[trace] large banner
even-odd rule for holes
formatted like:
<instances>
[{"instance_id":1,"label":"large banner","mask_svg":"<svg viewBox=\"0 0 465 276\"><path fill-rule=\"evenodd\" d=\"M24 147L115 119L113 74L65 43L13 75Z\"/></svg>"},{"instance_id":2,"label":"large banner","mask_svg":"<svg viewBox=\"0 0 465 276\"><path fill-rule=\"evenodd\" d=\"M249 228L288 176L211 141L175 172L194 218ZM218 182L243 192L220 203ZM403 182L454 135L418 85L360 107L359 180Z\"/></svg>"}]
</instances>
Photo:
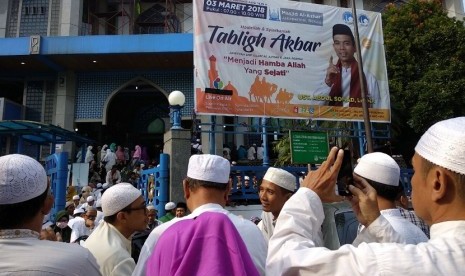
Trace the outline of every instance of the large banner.
<instances>
[{"instance_id":1,"label":"large banner","mask_svg":"<svg viewBox=\"0 0 465 276\"><path fill-rule=\"evenodd\" d=\"M361 86L353 33L354 21L358 21L364 70L363 80L368 94L367 101L370 107L370 119L375 122L390 122L390 105L382 29L381 14L360 10L356 11L358 18L354 18L350 9L321 5L278 0L194 0L194 31L195 103L196 113L203 114L297 118L308 118L322 120L363 121Z\"/></svg>"}]
</instances>

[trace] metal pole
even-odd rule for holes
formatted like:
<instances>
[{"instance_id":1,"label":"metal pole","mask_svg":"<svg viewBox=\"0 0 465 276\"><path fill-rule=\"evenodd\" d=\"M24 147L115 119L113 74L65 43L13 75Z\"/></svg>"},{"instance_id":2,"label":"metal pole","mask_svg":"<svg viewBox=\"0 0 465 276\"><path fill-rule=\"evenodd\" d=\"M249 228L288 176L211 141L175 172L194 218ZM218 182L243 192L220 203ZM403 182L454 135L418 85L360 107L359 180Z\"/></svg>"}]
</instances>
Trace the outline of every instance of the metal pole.
<instances>
[{"instance_id":1,"label":"metal pole","mask_svg":"<svg viewBox=\"0 0 465 276\"><path fill-rule=\"evenodd\" d=\"M358 56L357 63L358 61L359 74L359 78L361 90L362 103L364 122L368 153L373 152L373 145L372 140L371 125L370 121L368 104L366 100L366 89L364 79L364 74L362 56L361 52L359 35L358 28L358 21L357 17L355 0L352 0L352 11L354 19L354 30L356 51Z\"/></svg>"},{"instance_id":2,"label":"metal pole","mask_svg":"<svg viewBox=\"0 0 465 276\"><path fill-rule=\"evenodd\" d=\"M262 136L263 146L262 144L264 150L263 153L263 166L269 167L268 145L267 132L266 126L267 122L267 118L263 117L262 120Z\"/></svg>"},{"instance_id":3,"label":"metal pole","mask_svg":"<svg viewBox=\"0 0 465 276\"><path fill-rule=\"evenodd\" d=\"M210 154L216 154L216 144L215 139L216 139L215 135L216 127L216 116L211 116L211 131L209 135L210 140L209 143L210 148L209 150Z\"/></svg>"}]
</instances>

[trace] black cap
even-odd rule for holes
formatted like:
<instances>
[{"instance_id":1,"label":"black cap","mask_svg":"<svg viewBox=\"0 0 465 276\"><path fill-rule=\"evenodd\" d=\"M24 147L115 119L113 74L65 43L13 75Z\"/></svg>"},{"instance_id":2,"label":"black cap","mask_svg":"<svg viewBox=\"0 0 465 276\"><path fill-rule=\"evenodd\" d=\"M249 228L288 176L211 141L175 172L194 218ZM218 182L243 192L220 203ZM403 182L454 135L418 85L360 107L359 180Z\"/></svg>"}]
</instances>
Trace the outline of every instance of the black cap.
<instances>
[{"instance_id":1,"label":"black cap","mask_svg":"<svg viewBox=\"0 0 465 276\"><path fill-rule=\"evenodd\" d=\"M341 24L335 24L333 27L333 37L336 35L347 35L351 37L353 44L355 41L353 34L351 30L347 25Z\"/></svg>"}]
</instances>

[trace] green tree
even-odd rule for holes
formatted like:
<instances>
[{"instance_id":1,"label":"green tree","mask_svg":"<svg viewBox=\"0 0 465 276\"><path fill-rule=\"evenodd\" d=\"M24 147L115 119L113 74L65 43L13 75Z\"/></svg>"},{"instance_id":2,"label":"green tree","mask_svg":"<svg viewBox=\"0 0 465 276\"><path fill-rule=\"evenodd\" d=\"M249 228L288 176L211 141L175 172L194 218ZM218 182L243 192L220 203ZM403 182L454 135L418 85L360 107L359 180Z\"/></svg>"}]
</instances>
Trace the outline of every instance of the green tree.
<instances>
[{"instance_id":1,"label":"green tree","mask_svg":"<svg viewBox=\"0 0 465 276\"><path fill-rule=\"evenodd\" d=\"M410 151L410 155L413 154L413 148L419 137L429 126L438 121L448 118L465 115L465 29L463 22L447 16L440 1L430 1L412 0L400 6L388 5L383 15L384 35L391 101L391 106L393 111L392 124L394 143L401 151Z\"/></svg>"}]
</instances>

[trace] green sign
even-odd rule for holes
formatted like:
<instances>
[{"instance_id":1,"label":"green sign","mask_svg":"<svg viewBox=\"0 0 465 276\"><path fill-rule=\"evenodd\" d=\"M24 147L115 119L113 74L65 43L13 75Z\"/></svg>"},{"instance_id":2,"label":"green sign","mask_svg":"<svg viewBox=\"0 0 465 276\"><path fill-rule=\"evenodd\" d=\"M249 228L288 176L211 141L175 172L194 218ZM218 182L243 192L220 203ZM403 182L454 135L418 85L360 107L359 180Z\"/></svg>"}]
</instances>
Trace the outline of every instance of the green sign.
<instances>
[{"instance_id":1,"label":"green sign","mask_svg":"<svg viewBox=\"0 0 465 276\"><path fill-rule=\"evenodd\" d=\"M299 164L320 164L325 161L329 153L329 149L328 136L326 132L317 132L295 131L290 131L290 137L291 157L292 163Z\"/></svg>"}]
</instances>

